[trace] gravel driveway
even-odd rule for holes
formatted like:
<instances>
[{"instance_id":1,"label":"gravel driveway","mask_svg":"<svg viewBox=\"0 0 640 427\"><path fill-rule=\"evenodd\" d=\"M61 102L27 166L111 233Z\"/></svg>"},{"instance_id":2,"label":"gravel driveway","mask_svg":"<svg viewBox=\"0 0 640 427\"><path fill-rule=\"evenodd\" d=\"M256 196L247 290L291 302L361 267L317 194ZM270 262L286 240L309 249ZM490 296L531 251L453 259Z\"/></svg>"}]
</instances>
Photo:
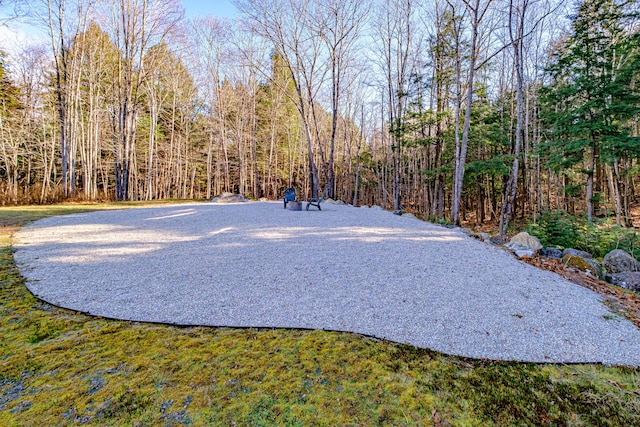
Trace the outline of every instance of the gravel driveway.
<instances>
[{"instance_id":1,"label":"gravel driveway","mask_svg":"<svg viewBox=\"0 0 640 427\"><path fill-rule=\"evenodd\" d=\"M466 357L537 362L599 362L609 364L640 366L640 329L607 310L596 293L519 261L503 250L468 237L461 232L375 209L322 204L322 211L288 211L275 201L233 204L204 203L68 215L39 220L23 228L16 236L15 259L31 293L55 305L109 318L188 325L324 329L355 332Z\"/></svg>"}]
</instances>

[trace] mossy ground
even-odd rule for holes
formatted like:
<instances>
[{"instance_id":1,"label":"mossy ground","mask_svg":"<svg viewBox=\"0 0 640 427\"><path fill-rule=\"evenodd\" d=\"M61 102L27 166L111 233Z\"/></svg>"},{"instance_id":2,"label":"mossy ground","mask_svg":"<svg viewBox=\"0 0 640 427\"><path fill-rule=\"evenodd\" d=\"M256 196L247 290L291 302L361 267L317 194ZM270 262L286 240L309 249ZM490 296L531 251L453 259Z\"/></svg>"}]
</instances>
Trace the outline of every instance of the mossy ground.
<instances>
[{"instance_id":1,"label":"mossy ground","mask_svg":"<svg viewBox=\"0 0 640 427\"><path fill-rule=\"evenodd\" d=\"M31 208L16 216L16 208L0 208L0 224L4 224L0 254L0 426L104 425L238 425L257 426L278 425L307 426L432 425L436 426L571 425L625 426L640 425L640 369L579 365L573 366L474 361L346 333L311 331L207 328L183 328L99 319L56 308L37 300L27 291L13 261L9 235L13 227L46 215L103 207L99 205Z\"/></svg>"}]
</instances>

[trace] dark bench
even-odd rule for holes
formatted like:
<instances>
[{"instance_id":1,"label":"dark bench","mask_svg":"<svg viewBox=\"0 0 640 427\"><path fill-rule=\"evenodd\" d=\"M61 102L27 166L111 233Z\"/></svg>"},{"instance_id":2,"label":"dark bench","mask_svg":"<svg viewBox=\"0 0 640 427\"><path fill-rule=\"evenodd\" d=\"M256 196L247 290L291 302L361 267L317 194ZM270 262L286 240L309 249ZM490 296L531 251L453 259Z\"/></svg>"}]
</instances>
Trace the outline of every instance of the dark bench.
<instances>
[{"instance_id":1,"label":"dark bench","mask_svg":"<svg viewBox=\"0 0 640 427\"><path fill-rule=\"evenodd\" d=\"M310 198L309 200L308 198L306 209L308 211L310 206L314 206L318 208L318 210L321 210L320 203L322 202L322 198Z\"/></svg>"}]
</instances>

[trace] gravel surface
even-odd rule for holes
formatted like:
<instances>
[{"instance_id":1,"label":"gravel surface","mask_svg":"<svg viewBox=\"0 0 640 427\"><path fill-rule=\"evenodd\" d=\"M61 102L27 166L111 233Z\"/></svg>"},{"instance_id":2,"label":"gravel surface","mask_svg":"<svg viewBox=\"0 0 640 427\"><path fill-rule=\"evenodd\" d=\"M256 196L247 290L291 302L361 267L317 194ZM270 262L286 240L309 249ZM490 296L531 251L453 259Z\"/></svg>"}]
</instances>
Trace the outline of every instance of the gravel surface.
<instances>
[{"instance_id":1,"label":"gravel surface","mask_svg":"<svg viewBox=\"0 0 640 427\"><path fill-rule=\"evenodd\" d=\"M519 261L504 250L470 238L458 230L445 228L377 209L322 204L322 211L288 211L275 201L231 204L205 203L77 214L43 219L26 226L16 235L15 258L29 289L40 298L59 306L104 317L185 325L319 329L355 332L465 357L538 362L598 362L610 365L640 365L640 329L606 309L596 293Z\"/></svg>"}]
</instances>

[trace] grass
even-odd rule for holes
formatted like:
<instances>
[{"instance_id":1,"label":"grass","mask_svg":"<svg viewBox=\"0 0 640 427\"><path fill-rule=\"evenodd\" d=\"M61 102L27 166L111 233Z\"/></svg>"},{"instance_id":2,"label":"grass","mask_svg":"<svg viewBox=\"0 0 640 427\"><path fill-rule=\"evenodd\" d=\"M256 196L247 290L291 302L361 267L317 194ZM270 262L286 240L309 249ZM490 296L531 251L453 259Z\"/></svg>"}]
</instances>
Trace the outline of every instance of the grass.
<instances>
[{"instance_id":1,"label":"grass","mask_svg":"<svg viewBox=\"0 0 640 427\"><path fill-rule=\"evenodd\" d=\"M469 360L352 334L316 331L237 329L192 327L185 328L108 320L85 316L41 302L30 295L14 264L9 233L29 221L50 215L114 207L110 205L66 205L20 208L0 208L1 239L0 252L0 426L98 425L103 426L199 425L294 426L411 426L574 425L621 426L640 425L640 369L591 365L546 365Z\"/></svg>"}]
</instances>

